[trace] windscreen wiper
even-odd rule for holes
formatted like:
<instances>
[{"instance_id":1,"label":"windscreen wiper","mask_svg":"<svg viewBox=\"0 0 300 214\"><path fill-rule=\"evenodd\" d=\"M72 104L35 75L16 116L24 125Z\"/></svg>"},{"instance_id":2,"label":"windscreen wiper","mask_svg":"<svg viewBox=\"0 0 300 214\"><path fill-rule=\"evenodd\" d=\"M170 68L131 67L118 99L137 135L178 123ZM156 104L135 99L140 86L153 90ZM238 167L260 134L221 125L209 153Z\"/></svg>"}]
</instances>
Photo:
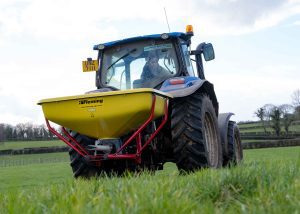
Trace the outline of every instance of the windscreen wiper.
<instances>
[{"instance_id":1,"label":"windscreen wiper","mask_svg":"<svg viewBox=\"0 0 300 214\"><path fill-rule=\"evenodd\" d=\"M129 51L125 54L119 58L106 69L106 71L109 69L122 59L126 57L130 54L136 51L138 49L135 48Z\"/></svg>"}]
</instances>

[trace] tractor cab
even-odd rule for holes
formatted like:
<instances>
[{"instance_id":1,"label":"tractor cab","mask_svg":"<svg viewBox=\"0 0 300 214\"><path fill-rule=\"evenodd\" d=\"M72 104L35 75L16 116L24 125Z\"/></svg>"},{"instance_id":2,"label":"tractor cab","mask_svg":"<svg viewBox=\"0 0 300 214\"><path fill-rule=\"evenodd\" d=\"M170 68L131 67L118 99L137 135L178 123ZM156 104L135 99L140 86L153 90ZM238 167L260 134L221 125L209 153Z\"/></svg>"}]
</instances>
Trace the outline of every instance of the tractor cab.
<instances>
[{"instance_id":1,"label":"tractor cab","mask_svg":"<svg viewBox=\"0 0 300 214\"><path fill-rule=\"evenodd\" d=\"M179 61L175 49L175 45L172 41L168 41L153 39L146 39L146 40L115 46L103 51L100 66L100 73L99 71L101 85L115 88L121 90L136 88L154 88L165 80L174 76L179 72Z\"/></svg>"},{"instance_id":2,"label":"tractor cab","mask_svg":"<svg viewBox=\"0 0 300 214\"><path fill-rule=\"evenodd\" d=\"M193 34L191 26L186 33L177 32L151 35L129 38L121 40L100 44L94 46L94 50L98 50L98 58L96 64L100 66L96 69L96 85L98 89L105 88L109 88L113 90L125 90L137 88L154 88L159 89L166 80L171 78L187 76L198 77L204 79L202 60L201 54L206 49L205 57L209 60L213 59L214 55L212 45L203 43L199 45L196 51L190 51L191 38ZM196 55L197 72L193 68L190 57L191 54Z\"/></svg>"}]
</instances>

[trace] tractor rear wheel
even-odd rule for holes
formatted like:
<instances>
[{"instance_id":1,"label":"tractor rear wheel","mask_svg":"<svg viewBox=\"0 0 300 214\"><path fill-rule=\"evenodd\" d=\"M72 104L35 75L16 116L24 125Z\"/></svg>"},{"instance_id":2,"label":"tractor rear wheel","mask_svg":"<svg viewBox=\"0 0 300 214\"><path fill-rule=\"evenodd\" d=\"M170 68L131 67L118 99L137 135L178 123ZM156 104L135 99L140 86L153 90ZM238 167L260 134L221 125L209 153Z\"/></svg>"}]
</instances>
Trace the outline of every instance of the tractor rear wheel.
<instances>
[{"instance_id":1,"label":"tractor rear wheel","mask_svg":"<svg viewBox=\"0 0 300 214\"><path fill-rule=\"evenodd\" d=\"M89 178L94 177L100 174L101 170L100 168L94 166L89 164L88 161L86 161L84 157L77 153L74 149L70 148L69 152L70 158L70 166L72 167L73 175L76 178L80 178L78 177L85 178ZM80 134L74 131L70 131L70 135L79 143L84 147L88 146L89 145L93 145L94 143L93 139L90 138L86 136Z\"/></svg>"},{"instance_id":2,"label":"tractor rear wheel","mask_svg":"<svg viewBox=\"0 0 300 214\"><path fill-rule=\"evenodd\" d=\"M239 130L237 124L233 121L229 121L228 126L227 135L228 151L228 155L223 165L237 164L238 163L243 159L243 152L241 143L241 139Z\"/></svg>"},{"instance_id":3,"label":"tractor rear wheel","mask_svg":"<svg viewBox=\"0 0 300 214\"><path fill-rule=\"evenodd\" d=\"M216 112L211 100L206 94L195 93L189 96L175 99L172 105L171 126L172 131L173 151L178 169L181 171L193 171L202 168L210 167L217 168L222 166L222 148L219 135Z\"/></svg>"}]
</instances>

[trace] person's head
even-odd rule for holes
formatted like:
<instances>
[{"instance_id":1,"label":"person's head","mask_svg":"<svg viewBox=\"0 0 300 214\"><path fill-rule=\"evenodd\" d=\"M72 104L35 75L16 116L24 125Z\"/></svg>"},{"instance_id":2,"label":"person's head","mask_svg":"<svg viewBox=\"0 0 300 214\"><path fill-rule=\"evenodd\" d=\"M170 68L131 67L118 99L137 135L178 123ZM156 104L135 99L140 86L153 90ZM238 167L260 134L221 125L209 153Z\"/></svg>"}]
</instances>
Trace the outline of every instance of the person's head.
<instances>
[{"instance_id":1,"label":"person's head","mask_svg":"<svg viewBox=\"0 0 300 214\"><path fill-rule=\"evenodd\" d=\"M154 70L158 69L159 65L158 63L159 59L159 58L156 53L155 51L150 51L152 52L149 52L148 58L148 62L149 68L150 70Z\"/></svg>"}]
</instances>

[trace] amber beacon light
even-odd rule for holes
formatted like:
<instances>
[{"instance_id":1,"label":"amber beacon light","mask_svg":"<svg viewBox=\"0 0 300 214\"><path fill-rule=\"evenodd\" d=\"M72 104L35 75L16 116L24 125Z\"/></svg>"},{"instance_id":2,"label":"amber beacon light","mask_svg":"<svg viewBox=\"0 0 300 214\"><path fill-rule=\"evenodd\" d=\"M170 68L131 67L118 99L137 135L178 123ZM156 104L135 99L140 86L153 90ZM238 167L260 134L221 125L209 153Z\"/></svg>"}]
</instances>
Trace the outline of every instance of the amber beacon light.
<instances>
[{"instance_id":1,"label":"amber beacon light","mask_svg":"<svg viewBox=\"0 0 300 214\"><path fill-rule=\"evenodd\" d=\"M186 28L186 33L193 33L193 26L191 25L187 25Z\"/></svg>"}]
</instances>

